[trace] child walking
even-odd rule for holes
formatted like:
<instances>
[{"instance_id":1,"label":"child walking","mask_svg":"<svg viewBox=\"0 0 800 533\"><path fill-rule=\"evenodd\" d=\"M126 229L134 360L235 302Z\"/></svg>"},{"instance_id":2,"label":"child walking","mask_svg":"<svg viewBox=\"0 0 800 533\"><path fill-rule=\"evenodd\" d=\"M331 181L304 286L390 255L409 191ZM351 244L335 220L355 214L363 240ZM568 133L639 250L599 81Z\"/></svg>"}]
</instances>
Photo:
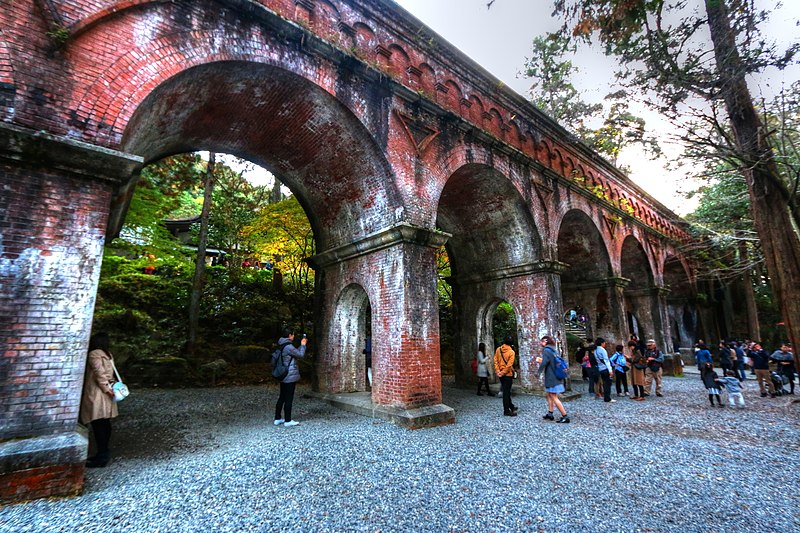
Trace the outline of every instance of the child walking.
<instances>
[{"instance_id":1,"label":"child walking","mask_svg":"<svg viewBox=\"0 0 800 533\"><path fill-rule=\"evenodd\" d=\"M706 362L701 365L701 378L708 392L709 401L712 407L714 407L714 398L716 398L719 407L723 407L720 396L719 384L720 385L719 377L715 371L714 371L711 363Z\"/></svg>"},{"instance_id":2,"label":"child walking","mask_svg":"<svg viewBox=\"0 0 800 533\"><path fill-rule=\"evenodd\" d=\"M624 385L624 395L629 397L629 393L626 373L629 369L627 360L623 350L624 349L623 345L616 345L615 349L615 353L611 356L610 361L614 368L616 391L618 397L622 396L622 389Z\"/></svg>"},{"instance_id":3,"label":"child walking","mask_svg":"<svg viewBox=\"0 0 800 533\"><path fill-rule=\"evenodd\" d=\"M736 376L736 372L733 370L725 370L725 376L719 381L725 386L728 396L729 405L734 408L737 401L739 408L745 408L745 403L742 391L742 384Z\"/></svg>"}]
</instances>

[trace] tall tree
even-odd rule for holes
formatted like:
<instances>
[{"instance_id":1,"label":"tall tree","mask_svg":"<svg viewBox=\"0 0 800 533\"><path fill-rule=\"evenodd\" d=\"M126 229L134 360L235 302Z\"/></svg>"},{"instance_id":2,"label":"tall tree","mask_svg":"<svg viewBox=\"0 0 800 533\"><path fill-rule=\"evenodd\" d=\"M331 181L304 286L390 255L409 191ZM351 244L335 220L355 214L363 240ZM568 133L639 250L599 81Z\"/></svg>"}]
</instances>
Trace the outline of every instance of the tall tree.
<instances>
[{"instance_id":1,"label":"tall tree","mask_svg":"<svg viewBox=\"0 0 800 533\"><path fill-rule=\"evenodd\" d=\"M585 101L571 79L578 74L578 69L564 55L575 53L576 45L563 35L551 34L546 37L537 37L533 40L531 57L526 59L524 76L532 80L530 94L532 103L592 147L607 157L613 165L617 166L620 153L626 146L640 144L648 155L655 158L661 155L661 149L654 136L646 132L644 119L633 114L629 109L629 94L623 90L614 91L605 97L608 107L601 103L591 104ZM602 121L599 128L595 128L593 123Z\"/></svg>"},{"instance_id":2,"label":"tall tree","mask_svg":"<svg viewBox=\"0 0 800 533\"><path fill-rule=\"evenodd\" d=\"M572 82L572 76L579 70L563 55L574 53L576 48L569 38L560 35L552 34L545 37L534 37L532 45L532 56L526 59L524 76L532 80L530 92L531 100L536 106L583 140L589 130L587 122L598 115L603 108L602 104L590 104L584 101Z\"/></svg>"},{"instance_id":3,"label":"tall tree","mask_svg":"<svg viewBox=\"0 0 800 533\"><path fill-rule=\"evenodd\" d=\"M200 302L205 276L205 261L210 213L212 205L213 192L215 183L215 170L216 156L215 152L210 152L204 180L204 199L200 219L200 226L197 252L191 294L190 293L188 336L186 352L192 356L196 355L196 349L199 324Z\"/></svg>"},{"instance_id":4,"label":"tall tree","mask_svg":"<svg viewBox=\"0 0 800 533\"><path fill-rule=\"evenodd\" d=\"M622 76L626 83L640 90L651 90L658 96L657 108L670 117L678 117L692 99L700 98L710 102L720 102L731 130L734 152L725 156L735 160L746 180L754 224L760 239L771 283L790 337L794 343L800 342L800 218L794 177L783 175L773 153L772 137L758 113L746 81L747 76L770 67L782 68L794 62L799 44L780 52L761 35L759 29L768 14L755 8L750 0L704 0L704 13L692 11L685 0L669 3L661 0L555 0L555 12L566 19L560 35L587 40L596 35L606 47L606 52L621 57L623 68ZM712 49L707 48L710 34Z\"/></svg>"}]
</instances>

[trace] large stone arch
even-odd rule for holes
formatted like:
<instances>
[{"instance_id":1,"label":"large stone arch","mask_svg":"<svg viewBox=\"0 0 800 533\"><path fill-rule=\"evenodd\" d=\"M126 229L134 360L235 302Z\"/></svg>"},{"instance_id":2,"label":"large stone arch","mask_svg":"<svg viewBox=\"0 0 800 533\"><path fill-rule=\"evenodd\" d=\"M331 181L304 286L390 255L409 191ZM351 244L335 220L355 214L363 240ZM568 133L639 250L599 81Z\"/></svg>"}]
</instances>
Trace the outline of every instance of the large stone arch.
<instances>
[{"instance_id":1,"label":"large stone arch","mask_svg":"<svg viewBox=\"0 0 800 533\"><path fill-rule=\"evenodd\" d=\"M663 266L663 277L664 285L667 290L666 299L666 309L671 337L667 340L675 352L680 348L684 349L688 352L699 337L700 328L699 317L696 306L696 288L690 275L690 271L683 258L677 255L668 255Z\"/></svg>"},{"instance_id":2,"label":"large stone arch","mask_svg":"<svg viewBox=\"0 0 800 533\"><path fill-rule=\"evenodd\" d=\"M574 208L565 212L558 225L557 244L557 260L566 265L561 275L561 286L563 307L560 311L560 316L564 316L570 309L574 309L582 318L573 332L577 335L592 337L617 338L620 328L620 305L616 294L617 286L614 282L612 264L608 248L600 227L587 213L580 209Z\"/></svg>"},{"instance_id":3,"label":"large stone arch","mask_svg":"<svg viewBox=\"0 0 800 533\"><path fill-rule=\"evenodd\" d=\"M621 275L626 281L624 293L627 326L631 334L636 334L641 338L653 338L657 343L660 349L664 349L667 334L664 330L661 301L661 287L657 287L651 260L640 240L634 234L629 234L624 239L620 247L620 267Z\"/></svg>"},{"instance_id":4,"label":"large stone arch","mask_svg":"<svg viewBox=\"0 0 800 533\"><path fill-rule=\"evenodd\" d=\"M382 152L359 120L331 94L303 78L282 69L261 64L234 62L217 62L183 70L151 91L128 122L121 144L126 151L141 156L147 161L176 153L205 149L235 154L269 168L294 192L305 209L315 231L318 249L325 250L379 231L394 221L394 211L402 203L395 189L389 166Z\"/></svg>"},{"instance_id":5,"label":"large stone arch","mask_svg":"<svg viewBox=\"0 0 800 533\"><path fill-rule=\"evenodd\" d=\"M541 297L537 301L532 296L537 290L541 290L543 273L549 266L543 264L539 232L527 203L511 179L492 166L476 163L467 163L457 168L449 177L441 191L437 212L437 228L451 236L446 245L451 264L455 327L454 346L456 381L463 386L471 384L470 360L475 356L475 339L483 336L479 329L485 320L486 302L508 301L516 310L519 325L518 338L520 351L529 359L534 352L534 340L540 333L540 326L551 332L553 326L548 318L552 299Z\"/></svg>"}]
</instances>

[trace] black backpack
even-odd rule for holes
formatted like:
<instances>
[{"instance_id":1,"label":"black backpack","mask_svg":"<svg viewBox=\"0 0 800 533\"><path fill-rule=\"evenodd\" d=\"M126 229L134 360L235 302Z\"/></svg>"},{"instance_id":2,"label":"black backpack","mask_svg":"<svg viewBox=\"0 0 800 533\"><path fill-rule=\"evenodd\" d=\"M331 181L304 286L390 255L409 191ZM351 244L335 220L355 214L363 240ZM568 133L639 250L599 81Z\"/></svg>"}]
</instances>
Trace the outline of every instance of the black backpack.
<instances>
[{"instance_id":1,"label":"black backpack","mask_svg":"<svg viewBox=\"0 0 800 533\"><path fill-rule=\"evenodd\" d=\"M592 368L597 368L598 364L594 348L590 348L592 349L588 349L588 352L589 362Z\"/></svg>"},{"instance_id":2,"label":"black backpack","mask_svg":"<svg viewBox=\"0 0 800 533\"><path fill-rule=\"evenodd\" d=\"M279 381L281 381L287 377L289 371L289 367L291 363L291 355L288 365L285 361L282 355L285 347L292 343L285 343L278 346L272 355L271 361L272 363L272 376Z\"/></svg>"}]
</instances>

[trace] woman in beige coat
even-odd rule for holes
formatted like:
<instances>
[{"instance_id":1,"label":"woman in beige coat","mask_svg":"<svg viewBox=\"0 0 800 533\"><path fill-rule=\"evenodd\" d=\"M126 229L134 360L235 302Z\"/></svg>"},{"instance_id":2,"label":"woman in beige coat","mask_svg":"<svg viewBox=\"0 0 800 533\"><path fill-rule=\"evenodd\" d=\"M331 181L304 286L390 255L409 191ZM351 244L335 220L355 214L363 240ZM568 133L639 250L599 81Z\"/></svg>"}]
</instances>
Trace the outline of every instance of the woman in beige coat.
<instances>
[{"instance_id":1,"label":"woman in beige coat","mask_svg":"<svg viewBox=\"0 0 800 533\"><path fill-rule=\"evenodd\" d=\"M85 374L79 419L81 423L87 425L91 424L96 446L96 454L87 461L86 466L90 468L99 467L105 467L110 461L109 443L111 434L111 419L117 416L118 412L113 393L112 386L115 381L113 361L109 348L110 341L108 335L104 333L98 333L90 338L86 370Z\"/></svg>"}]
</instances>

